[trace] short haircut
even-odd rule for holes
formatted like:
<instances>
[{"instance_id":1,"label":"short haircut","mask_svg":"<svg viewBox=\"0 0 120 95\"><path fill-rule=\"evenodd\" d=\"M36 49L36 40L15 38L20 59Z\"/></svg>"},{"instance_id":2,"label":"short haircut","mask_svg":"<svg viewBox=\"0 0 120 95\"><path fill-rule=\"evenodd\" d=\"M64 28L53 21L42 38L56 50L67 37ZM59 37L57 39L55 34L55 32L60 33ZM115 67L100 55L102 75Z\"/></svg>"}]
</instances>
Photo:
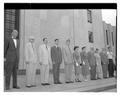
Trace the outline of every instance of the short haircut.
<instances>
[{"instance_id":1,"label":"short haircut","mask_svg":"<svg viewBox=\"0 0 120 95\"><path fill-rule=\"evenodd\" d=\"M14 29L12 32L17 32L18 34L18 31Z\"/></svg>"},{"instance_id":2,"label":"short haircut","mask_svg":"<svg viewBox=\"0 0 120 95\"><path fill-rule=\"evenodd\" d=\"M43 38L43 41L46 41L44 40L48 38Z\"/></svg>"},{"instance_id":3,"label":"short haircut","mask_svg":"<svg viewBox=\"0 0 120 95\"><path fill-rule=\"evenodd\" d=\"M112 48L110 47L109 45L108 49Z\"/></svg>"},{"instance_id":4,"label":"short haircut","mask_svg":"<svg viewBox=\"0 0 120 95\"><path fill-rule=\"evenodd\" d=\"M74 46L74 51L78 48L80 47L78 46Z\"/></svg>"},{"instance_id":5,"label":"short haircut","mask_svg":"<svg viewBox=\"0 0 120 95\"><path fill-rule=\"evenodd\" d=\"M84 47L86 46L82 47L82 50L87 47Z\"/></svg>"},{"instance_id":6,"label":"short haircut","mask_svg":"<svg viewBox=\"0 0 120 95\"><path fill-rule=\"evenodd\" d=\"M54 41L56 42L56 41L60 39L55 39Z\"/></svg>"}]
</instances>

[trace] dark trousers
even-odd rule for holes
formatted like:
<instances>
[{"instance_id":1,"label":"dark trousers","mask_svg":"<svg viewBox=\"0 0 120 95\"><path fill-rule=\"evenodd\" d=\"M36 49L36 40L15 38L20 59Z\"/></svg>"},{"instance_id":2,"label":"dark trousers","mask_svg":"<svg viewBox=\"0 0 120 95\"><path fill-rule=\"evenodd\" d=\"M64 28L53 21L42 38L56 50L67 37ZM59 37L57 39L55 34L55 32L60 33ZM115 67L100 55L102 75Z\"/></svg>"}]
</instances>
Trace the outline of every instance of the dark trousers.
<instances>
[{"instance_id":1,"label":"dark trousers","mask_svg":"<svg viewBox=\"0 0 120 95\"><path fill-rule=\"evenodd\" d=\"M54 83L57 83L61 81L59 81L59 77L60 71L59 73L60 67L60 63L57 63L53 64L53 73Z\"/></svg>"},{"instance_id":2,"label":"dark trousers","mask_svg":"<svg viewBox=\"0 0 120 95\"><path fill-rule=\"evenodd\" d=\"M17 64L14 62L7 62L5 66L5 83L6 89L9 89L10 87L10 81L12 75L13 81L13 87L16 87L17 85Z\"/></svg>"},{"instance_id":3,"label":"dark trousers","mask_svg":"<svg viewBox=\"0 0 120 95\"><path fill-rule=\"evenodd\" d=\"M114 67L115 67L112 59L109 59L108 69L109 77L114 77Z\"/></svg>"},{"instance_id":4,"label":"dark trousers","mask_svg":"<svg viewBox=\"0 0 120 95\"><path fill-rule=\"evenodd\" d=\"M93 66L89 66L91 67L90 74L91 76L91 80L95 80L96 78L96 65L91 65Z\"/></svg>"}]
</instances>

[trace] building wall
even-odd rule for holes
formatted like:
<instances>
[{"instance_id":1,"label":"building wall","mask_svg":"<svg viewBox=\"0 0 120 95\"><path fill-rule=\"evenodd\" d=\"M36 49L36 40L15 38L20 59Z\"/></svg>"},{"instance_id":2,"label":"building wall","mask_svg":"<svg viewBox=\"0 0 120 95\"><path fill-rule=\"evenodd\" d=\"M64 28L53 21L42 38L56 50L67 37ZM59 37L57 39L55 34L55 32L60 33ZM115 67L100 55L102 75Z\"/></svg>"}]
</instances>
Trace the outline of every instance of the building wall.
<instances>
[{"instance_id":1,"label":"building wall","mask_svg":"<svg viewBox=\"0 0 120 95\"><path fill-rule=\"evenodd\" d=\"M101 10L92 10L92 17L93 23L89 23L87 20L87 10L83 9L80 10L21 10L20 13L20 45L21 43L20 50L20 63L19 68L21 69L25 69L25 65L24 60L25 56L24 55L25 45L27 42L30 35L31 37L31 35L35 37L35 42L36 50L38 50L39 45L43 44L42 43L42 39L45 37L47 37L49 41L49 45L52 46L54 45L54 39L56 38L60 39L60 44L61 48L65 43L65 40L69 38L71 39L71 46L72 50L75 44L76 45L80 46L80 50L82 46L87 46L87 51L92 46L99 48L101 48L105 46L104 42L103 25L102 21ZM88 36L88 31L93 31L94 43L89 43ZM64 66L64 64L62 64L61 67L62 69ZM39 69L39 65L38 63L38 67Z\"/></svg>"},{"instance_id":2,"label":"building wall","mask_svg":"<svg viewBox=\"0 0 120 95\"><path fill-rule=\"evenodd\" d=\"M111 24L108 24L103 21L103 27L104 35L104 39L106 50L108 46L109 48L109 46L112 47L113 52L116 57L116 43L117 45L116 38L117 40L116 35L116 26L112 26ZM109 44L107 44L107 40L106 35L108 35L108 38ZM108 32L108 34L106 34L106 29ZM112 36L112 32L113 34L113 39ZM113 43L114 43L114 44L113 45ZM114 59L114 61L115 61L115 60Z\"/></svg>"}]
</instances>

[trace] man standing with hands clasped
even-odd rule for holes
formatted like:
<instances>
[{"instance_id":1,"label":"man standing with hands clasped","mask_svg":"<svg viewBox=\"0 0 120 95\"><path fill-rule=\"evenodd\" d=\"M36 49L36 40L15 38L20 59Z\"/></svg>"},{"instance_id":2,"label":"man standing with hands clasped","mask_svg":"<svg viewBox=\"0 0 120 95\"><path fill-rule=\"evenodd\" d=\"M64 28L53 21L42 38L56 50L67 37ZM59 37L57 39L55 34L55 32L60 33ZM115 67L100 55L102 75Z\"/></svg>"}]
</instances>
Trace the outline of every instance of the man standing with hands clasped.
<instances>
[{"instance_id":1,"label":"man standing with hands clasped","mask_svg":"<svg viewBox=\"0 0 120 95\"><path fill-rule=\"evenodd\" d=\"M25 55L26 59L26 77L27 83L26 87L32 87L36 86L35 83L36 68L37 58L36 51L34 43L35 40L33 36L30 36L29 39L29 41L26 45Z\"/></svg>"},{"instance_id":2,"label":"man standing with hands clasped","mask_svg":"<svg viewBox=\"0 0 120 95\"><path fill-rule=\"evenodd\" d=\"M47 38L43 38L43 45L40 45L39 50L39 62L41 66L41 71L40 69L41 73L40 71L41 77L41 84L44 85L50 85L49 82L49 69L51 61L50 52L50 47L48 46L48 42Z\"/></svg>"},{"instance_id":3,"label":"man standing with hands clasped","mask_svg":"<svg viewBox=\"0 0 120 95\"><path fill-rule=\"evenodd\" d=\"M18 35L18 31L17 30L13 30L13 31L10 37L6 37L4 47L4 54L5 68L5 85L6 85L5 89L8 90L10 89L10 83L11 75L13 78L13 88L18 89L20 88L17 86L17 72L19 59L18 56L18 40L16 39Z\"/></svg>"},{"instance_id":4,"label":"man standing with hands clasped","mask_svg":"<svg viewBox=\"0 0 120 95\"><path fill-rule=\"evenodd\" d=\"M73 81L74 81L72 77L73 73L73 66L74 68L73 57L72 52L70 48L70 39L68 39L67 38L66 43L63 48L63 56L65 67L65 79L66 83L73 83Z\"/></svg>"},{"instance_id":5,"label":"man standing with hands clasped","mask_svg":"<svg viewBox=\"0 0 120 95\"><path fill-rule=\"evenodd\" d=\"M54 80L54 84L61 84L60 79L59 81L60 70L59 72L60 68L60 64L62 63L62 53L61 48L57 45L59 45L59 39L55 39L55 46L51 47L51 57L53 65L53 74Z\"/></svg>"}]
</instances>

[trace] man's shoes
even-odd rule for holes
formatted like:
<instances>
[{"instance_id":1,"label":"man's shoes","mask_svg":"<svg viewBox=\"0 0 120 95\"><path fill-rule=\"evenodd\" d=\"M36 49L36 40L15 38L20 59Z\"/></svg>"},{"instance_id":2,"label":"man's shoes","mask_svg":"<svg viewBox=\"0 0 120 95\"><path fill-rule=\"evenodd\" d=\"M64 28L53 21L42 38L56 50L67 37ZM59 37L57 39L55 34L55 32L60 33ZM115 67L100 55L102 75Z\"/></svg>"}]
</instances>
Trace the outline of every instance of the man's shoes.
<instances>
[{"instance_id":1,"label":"man's shoes","mask_svg":"<svg viewBox=\"0 0 120 95\"><path fill-rule=\"evenodd\" d=\"M104 77L104 79L107 79L107 77Z\"/></svg>"},{"instance_id":2,"label":"man's shoes","mask_svg":"<svg viewBox=\"0 0 120 95\"><path fill-rule=\"evenodd\" d=\"M49 83L45 83L45 85L51 85Z\"/></svg>"},{"instance_id":3,"label":"man's shoes","mask_svg":"<svg viewBox=\"0 0 120 95\"><path fill-rule=\"evenodd\" d=\"M10 90L10 88L5 88L5 90Z\"/></svg>"},{"instance_id":4,"label":"man's shoes","mask_svg":"<svg viewBox=\"0 0 120 95\"><path fill-rule=\"evenodd\" d=\"M27 88L31 88L33 86L26 86Z\"/></svg>"},{"instance_id":5,"label":"man's shoes","mask_svg":"<svg viewBox=\"0 0 120 95\"><path fill-rule=\"evenodd\" d=\"M98 80L96 78L92 78L91 80Z\"/></svg>"},{"instance_id":6,"label":"man's shoes","mask_svg":"<svg viewBox=\"0 0 120 95\"><path fill-rule=\"evenodd\" d=\"M72 81L68 82L71 83L75 83Z\"/></svg>"},{"instance_id":7,"label":"man's shoes","mask_svg":"<svg viewBox=\"0 0 120 95\"><path fill-rule=\"evenodd\" d=\"M54 82L54 84L63 84L60 82Z\"/></svg>"},{"instance_id":8,"label":"man's shoes","mask_svg":"<svg viewBox=\"0 0 120 95\"><path fill-rule=\"evenodd\" d=\"M36 85L31 85L32 87L36 87Z\"/></svg>"},{"instance_id":9,"label":"man's shoes","mask_svg":"<svg viewBox=\"0 0 120 95\"><path fill-rule=\"evenodd\" d=\"M71 82L67 82L65 83L69 83Z\"/></svg>"},{"instance_id":10,"label":"man's shoes","mask_svg":"<svg viewBox=\"0 0 120 95\"><path fill-rule=\"evenodd\" d=\"M81 82L79 79L78 82Z\"/></svg>"},{"instance_id":11,"label":"man's shoes","mask_svg":"<svg viewBox=\"0 0 120 95\"><path fill-rule=\"evenodd\" d=\"M45 84L46 83L42 83L40 84L44 86Z\"/></svg>"},{"instance_id":12,"label":"man's shoes","mask_svg":"<svg viewBox=\"0 0 120 95\"><path fill-rule=\"evenodd\" d=\"M60 82L58 82L58 84L63 84Z\"/></svg>"},{"instance_id":13,"label":"man's shoes","mask_svg":"<svg viewBox=\"0 0 120 95\"><path fill-rule=\"evenodd\" d=\"M48 83L42 83L43 86L47 85L51 85Z\"/></svg>"},{"instance_id":14,"label":"man's shoes","mask_svg":"<svg viewBox=\"0 0 120 95\"><path fill-rule=\"evenodd\" d=\"M17 86L13 86L14 89L19 89L21 88Z\"/></svg>"}]
</instances>

